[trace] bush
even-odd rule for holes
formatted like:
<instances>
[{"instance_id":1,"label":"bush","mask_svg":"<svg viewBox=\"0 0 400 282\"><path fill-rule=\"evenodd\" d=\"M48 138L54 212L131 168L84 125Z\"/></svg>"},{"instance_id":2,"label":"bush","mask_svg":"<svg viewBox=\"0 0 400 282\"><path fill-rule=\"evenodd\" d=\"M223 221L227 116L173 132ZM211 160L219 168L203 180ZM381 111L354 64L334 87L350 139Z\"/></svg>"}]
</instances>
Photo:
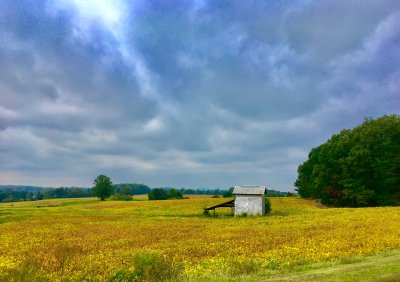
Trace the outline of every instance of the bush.
<instances>
[{"instance_id":1,"label":"bush","mask_svg":"<svg viewBox=\"0 0 400 282\"><path fill-rule=\"evenodd\" d=\"M178 265L174 264L162 255L156 252L138 252L133 258L133 270L127 269L120 270L113 275L109 280L111 282L127 281L125 282L133 281L161 281L170 280L179 276L180 272L180 268Z\"/></svg>"},{"instance_id":2,"label":"bush","mask_svg":"<svg viewBox=\"0 0 400 282\"><path fill-rule=\"evenodd\" d=\"M168 192L168 199L183 199L183 194L179 191L178 191L175 189L169 189Z\"/></svg>"},{"instance_id":3,"label":"bush","mask_svg":"<svg viewBox=\"0 0 400 282\"><path fill-rule=\"evenodd\" d=\"M175 189L171 188L173 189L166 190L161 188L154 188L149 194L148 192L148 196L149 200L158 200L177 199L183 199L183 194Z\"/></svg>"},{"instance_id":4,"label":"bush","mask_svg":"<svg viewBox=\"0 0 400 282\"><path fill-rule=\"evenodd\" d=\"M149 192L148 195L149 200L164 200L168 199L168 195L166 191L164 189L160 188L156 188Z\"/></svg>"},{"instance_id":5,"label":"bush","mask_svg":"<svg viewBox=\"0 0 400 282\"><path fill-rule=\"evenodd\" d=\"M111 199L109 200L122 201L132 201L133 199L131 195L125 195L117 193L116 193L108 199Z\"/></svg>"},{"instance_id":6,"label":"bush","mask_svg":"<svg viewBox=\"0 0 400 282\"><path fill-rule=\"evenodd\" d=\"M269 214L270 213L272 209L271 207L271 203L269 199L270 198L265 197L265 215Z\"/></svg>"}]
</instances>

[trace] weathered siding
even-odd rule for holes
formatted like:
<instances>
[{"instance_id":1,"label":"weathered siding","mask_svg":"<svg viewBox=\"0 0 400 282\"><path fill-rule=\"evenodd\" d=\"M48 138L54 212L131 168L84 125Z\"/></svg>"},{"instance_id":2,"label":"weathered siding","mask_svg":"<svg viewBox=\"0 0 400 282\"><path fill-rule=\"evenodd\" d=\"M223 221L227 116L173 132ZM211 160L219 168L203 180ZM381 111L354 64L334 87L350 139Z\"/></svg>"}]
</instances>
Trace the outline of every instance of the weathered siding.
<instances>
[{"instance_id":1,"label":"weathered siding","mask_svg":"<svg viewBox=\"0 0 400 282\"><path fill-rule=\"evenodd\" d=\"M265 213L265 200L263 195L236 195L235 204L235 215L240 215L244 213L247 213L247 215L264 215Z\"/></svg>"}]
</instances>

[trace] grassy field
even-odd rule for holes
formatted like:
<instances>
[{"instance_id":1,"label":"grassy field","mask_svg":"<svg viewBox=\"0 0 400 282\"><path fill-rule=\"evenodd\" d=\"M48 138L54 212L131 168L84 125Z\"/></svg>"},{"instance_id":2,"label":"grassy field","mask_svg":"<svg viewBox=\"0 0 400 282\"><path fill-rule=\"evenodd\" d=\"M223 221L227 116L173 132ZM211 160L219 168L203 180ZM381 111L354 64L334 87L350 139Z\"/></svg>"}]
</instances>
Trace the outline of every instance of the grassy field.
<instances>
[{"instance_id":1,"label":"grassy field","mask_svg":"<svg viewBox=\"0 0 400 282\"><path fill-rule=\"evenodd\" d=\"M220 211L217 218L202 216L203 207L220 203L227 199L194 197L186 200L152 201L139 200L130 202L112 201L101 202L94 198L49 200L33 202L7 203L0 204L0 281L31 281L128 281L138 277L144 280L168 278L174 280L205 281L348 281L400 281L400 207L392 207L348 209L320 208L312 202L296 198L271 198L273 212L269 216L237 218L231 217L229 209Z\"/></svg>"}]
</instances>

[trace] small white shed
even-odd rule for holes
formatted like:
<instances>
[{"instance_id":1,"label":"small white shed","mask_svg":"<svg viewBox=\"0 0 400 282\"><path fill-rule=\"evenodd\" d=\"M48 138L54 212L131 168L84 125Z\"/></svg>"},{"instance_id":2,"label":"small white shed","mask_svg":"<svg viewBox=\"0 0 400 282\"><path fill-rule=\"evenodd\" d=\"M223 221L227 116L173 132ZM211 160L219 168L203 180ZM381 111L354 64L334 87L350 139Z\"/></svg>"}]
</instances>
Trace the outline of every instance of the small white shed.
<instances>
[{"instance_id":1,"label":"small white shed","mask_svg":"<svg viewBox=\"0 0 400 282\"><path fill-rule=\"evenodd\" d=\"M233 195L235 195L234 214L237 215L247 214L248 215L265 215L265 198L266 188L265 186L249 185L242 185L238 186L234 186Z\"/></svg>"}]
</instances>

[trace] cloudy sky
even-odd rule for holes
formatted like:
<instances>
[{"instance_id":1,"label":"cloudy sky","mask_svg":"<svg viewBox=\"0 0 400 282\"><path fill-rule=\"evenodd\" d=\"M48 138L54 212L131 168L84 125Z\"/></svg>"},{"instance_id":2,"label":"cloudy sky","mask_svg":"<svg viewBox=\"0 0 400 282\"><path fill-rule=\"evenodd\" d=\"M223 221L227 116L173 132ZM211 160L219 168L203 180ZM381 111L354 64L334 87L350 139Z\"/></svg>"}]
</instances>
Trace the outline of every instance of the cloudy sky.
<instances>
[{"instance_id":1,"label":"cloudy sky","mask_svg":"<svg viewBox=\"0 0 400 282\"><path fill-rule=\"evenodd\" d=\"M400 0L348 1L117 1L35 1L0 1L0 184L26 184L48 186L90 186L97 175L106 173L115 183L128 182L146 183L150 186L201 187L229 187L236 184L260 184L285 191L292 190L298 165L306 160L309 151L343 128L350 128L362 122L364 117L400 113Z\"/></svg>"}]
</instances>

